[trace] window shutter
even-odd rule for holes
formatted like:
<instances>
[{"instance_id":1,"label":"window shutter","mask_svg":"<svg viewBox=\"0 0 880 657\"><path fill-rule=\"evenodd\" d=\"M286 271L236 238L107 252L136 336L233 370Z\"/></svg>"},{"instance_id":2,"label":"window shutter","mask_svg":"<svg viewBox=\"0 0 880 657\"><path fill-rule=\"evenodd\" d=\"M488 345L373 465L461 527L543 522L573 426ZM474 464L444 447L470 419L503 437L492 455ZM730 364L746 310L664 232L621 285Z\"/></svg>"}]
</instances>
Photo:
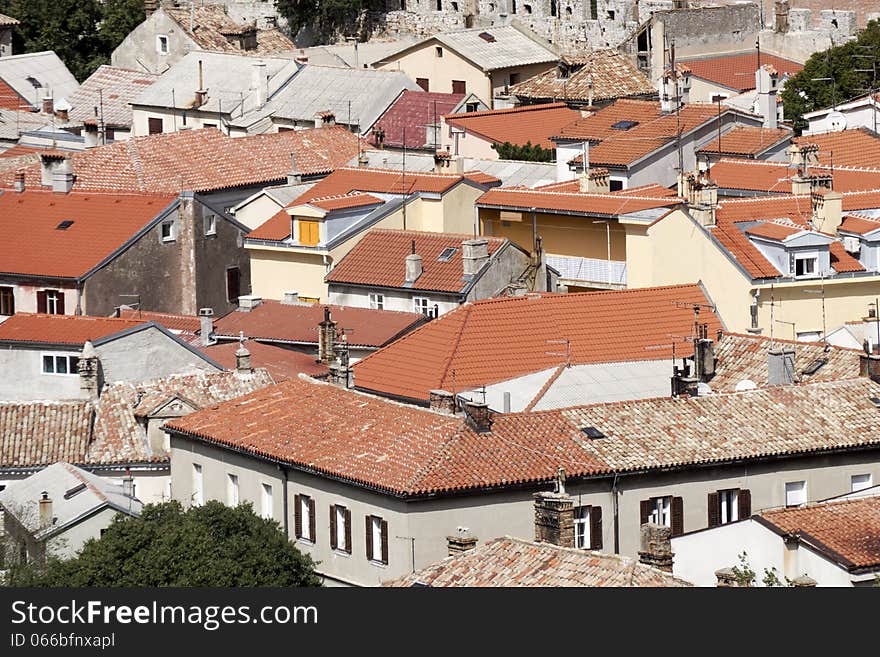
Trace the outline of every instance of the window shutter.
<instances>
[{"instance_id":1,"label":"window shutter","mask_svg":"<svg viewBox=\"0 0 880 657\"><path fill-rule=\"evenodd\" d=\"M671 503L671 532L672 536L678 536L684 533L683 530L683 499L680 497L673 497Z\"/></svg>"},{"instance_id":2,"label":"window shutter","mask_svg":"<svg viewBox=\"0 0 880 657\"><path fill-rule=\"evenodd\" d=\"M383 564L388 564L388 525L387 521L383 520L381 522L381 560Z\"/></svg>"},{"instance_id":3,"label":"window shutter","mask_svg":"<svg viewBox=\"0 0 880 657\"><path fill-rule=\"evenodd\" d=\"M295 495L294 497L295 535L297 539L302 538L302 516L301 495Z\"/></svg>"},{"instance_id":4,"label":"window shutter","mask_svg":"<svg viewBox=\"0 0 880 657\"><path fill-rule=\"evenodd\" d=\"M368 560L371 560L373 556L372 526L372 516L368 515L365 518L366 522L365 524L366 528L365 535L366 555Z\"/></svg>"},{"instance_id":5,"label":"window shutter","mask_svg":"<svg viewBox=\"0 0 880 657\"><path fill-rule=\"evenodd\" d=\"M337 520L336 522L337 509L336 505L332 505L329 507L330 511L330 543L331 549L338 549L337 540Z\"/></svg>"},{"instance_id":6,"label":"window shutter","mask_svg":"<svg viewBox=\"0 0 880 657\"><path fill-rule=\"evenodd\" d=\"M37 313L47 313L47 295L46 291L37 291Z\"/></svg>"},{"instance_id":7,"label":"window shutter","mask_svg":"<svg viewBox=\"0 0 880 657\"><path fill-rule=\"evenodd\" d=\"M721 524L720 494L717 491L708 493L708 527L715 527Z\"/></svg>"},{"instance_id":8,"label":"window shutter","mask_svg":"<svg viewBox=\"0 0 880 657\"><path fill-rule=\"evenodd\" d=\"M592 506L590 509L590 549L595 550L600 550L603 548L602 525L602 508L599 506Z\"/></svg>"},{"instance_id":9,"label":"window shutter","mask_svg":"<svg viewBox=\"0 0 880 657\"><path fill-rule=\"evenodd\" d=\"M65 294L59 291L57 294L58 299L57 308L57 314L65 314Z\"/></svg>"},{"instance_id":10,"label":"window shutter","mask_svg":"<svg viewBox=\"0 0 880 657\"><path fill-rule=\"evenodd\" d=\"M640 503L640 526L645 524L648 522L651 511L651 499L647 500L642 500Z\"/></svg>"},{"instance_id":11,"label":"window shutter","mask_svg":"<svg viewBox=\"0 0 880 657\"><path fill-rule=\"evenodd\" d=\"M309 505L309 539L314 542L316 539L316 521L315 502L314 498L310 498L308 503Z\"/></svg>"},{"instance_id":12,"label":"window shutter","mask_svg":"<svg viewBox=\"0 0 880 657\"><path fill-rule=\"evenodd\" d=\"M746 489L739 489L738 494L738 520L749 518L751 515L751 499L750 490Z\"/></svg>"},{"instance_id":13,"label":"window shutter","mask_svg":"<svg viewBox=\"0 0 880 657\"><path fill-rule=\"evenodd\" d=\"M344 548L350 555L352 551L352 528L351 513L350 509L346 509L344 513L345 529L345 544Z\"/></svg>"}]
</instances>

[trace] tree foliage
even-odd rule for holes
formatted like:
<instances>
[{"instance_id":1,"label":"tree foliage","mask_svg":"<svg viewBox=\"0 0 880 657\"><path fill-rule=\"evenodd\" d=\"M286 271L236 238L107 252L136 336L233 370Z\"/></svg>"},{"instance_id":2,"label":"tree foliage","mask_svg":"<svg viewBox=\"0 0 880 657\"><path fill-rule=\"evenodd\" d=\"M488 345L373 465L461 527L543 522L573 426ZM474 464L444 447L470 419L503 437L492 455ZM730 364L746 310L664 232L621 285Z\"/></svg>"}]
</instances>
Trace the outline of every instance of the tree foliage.
<instances>
[{"instance_id":1,"label":"tree foliage","mask_svg":"<svg viewBox=\"0 0 880 657\"><path fill-rule=\"evenodd\" d=\"M303 27L311 28L319 38L326 40L332 39L346 28L355 24L362 9L368 9L370 5L370 0L276 0L275 5L279 15L287 20L291 36L295 36Z\"/></svg>"},{"instance_id":2,"label":"tree foliage","mask_svg":"<svg viewBox=\"0 0 880 657\"><path fill-rule=\"evenodd\" d=\"M782 96L786 119L791 120L798 131L806 127L807 123L802 117L804 113L842 103L847 100L866 94L868 89L880 84L880 21L869 21L867 28L860 32L856 40L813 54L806 63L803 70L786 81ZM816 78L831 78L835 81L823 80Z\"/></svg>"},{"instance_id":3,"label":"tree foliage","mask_svg":"<svg viewBox=\"0 0 880 657\"><path fill-rule=\"evenodd\" d=\"M497 151L500 159L540 162L549 162L553 160L554 154L553 150L544 148L539 145L532 145L529 140L523 145L516 145L506 141L502 144L493 144L492 148Z\"/></svg>"},{"instance_id":4,"label":"tree foliage","mask_svg":"<svg viewBox=\"0 0 880 657\"><path fill-rule=\"evenodd\" d=\"M111 53L128 33L145 18L144 7L142 0L0 0L0 12L18 19L20 23L14 34L13 47L17 53L54 50L77 79L81 81L90 75L101 64L109 63Z\"/></svg>"},{"instance_id":5,"label":"tree foliage","mask_svg":"<svg viewBox=\"0 0 880 657\"><path fill-rule=\"evenodd\" d=\"M49 559L44 565L12 567L7 584L20 586L109 587L123 586L134 587L179 586L187 587L266 586L321 586L311 558L301 553L284 535L277 522L258 517L248 504L232 508L214 500L185 511L177 500L161 504L145 506L139 519L117 515L99 539L90 539L75 558L67 560Z\"/></svg>"}]
</instances>

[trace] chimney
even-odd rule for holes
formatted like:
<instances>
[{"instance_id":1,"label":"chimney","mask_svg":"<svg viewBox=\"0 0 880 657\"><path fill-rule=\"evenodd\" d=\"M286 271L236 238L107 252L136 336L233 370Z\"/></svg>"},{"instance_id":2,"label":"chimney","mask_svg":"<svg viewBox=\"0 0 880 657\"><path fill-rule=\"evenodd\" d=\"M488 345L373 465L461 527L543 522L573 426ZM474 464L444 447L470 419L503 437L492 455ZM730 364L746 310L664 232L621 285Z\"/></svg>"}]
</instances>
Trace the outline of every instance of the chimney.
<instances>
[{"instance_id":1,"label":"chimney","mask_svg":"<svg viewBox=\"0 0 880 657\"><path fill-rule=\"evenodd\" d=\"M472 536L467 528L462 527L458 527L456 535L447 536L448 556L455 556L471 550L475 548L477 543L477 538Z\"/></svg>"},{"instance_id":2,"label":"chimney","mask_svg":"<svg viewBox=\"0 0 880 657\"><path fill-rule=\"evenodd\" d=\"M41 186L46 187L53 187L54 171L60 167L65 159L67 159L67 155L58 151L53 150L40 153L41 167Z\"/></svg>"},{"instance_id":3,"label":"chimney","mask_svg":"<svg viewBox=\"0 0 880 657\"><path fill-rule=\"evenodd\" d=\"M299 296L297 291L286 291L283 294L282 302L281 300L282 305L303 305L303 302L299 302Z\"/></svg>"},{"instance_id":4,"label":"chimney","mask_svg":"<svg viewBox=\"0 0 880 657\"><path fill-rule=\"evenodd\" d=\"M319 323L318 332L318 361L329 365L335 358L335 347L337 322L332 320L330 308L325 306L324 311L324 317L323 321Z\"/></svg>"},{"instance_id":5,"label":"chimney","mask_svg":"<svg viewBox=\"0 0 880 657\"><path fill-rule=\"evenodd\" d=\"M260 109L266 104L268 97L268 82L266 76L266 63L260 60L256 60L252 65L252 72L251 89L253 96L254 109Z\"/></svg>"},{"instance_id":6,"label":"chimney","mask_svg":"<svg viewBox=\"0 0 880 657\"><path fill-rule=\"evenodd\" d=\"M148 19L158 8L159 4L159 0L144 0L144 5L145 15Z\"/></svg>"},{"instance_id":7,"label":"chimney","mask_svg":"<svg viewBox=\"0 0 880 657\"><path fill-rule=\"evenodd\" d=\"M718 204L718 186L714 181L710 180L705 172L701 172L698 176L690 185L689 191L692 201L689 207L690 213L702 226L714 226L716 222L715 215Z\"/></svg>"},{"instance_id":8,"label":"chimney","mask_svg":"<svg viewBox=\"0 0 880 657\"><path fill-rule=\"evenodd\" d=\"M97 121L92 119L83 121L83 130L84 146L86 149L93 148L99 145L99 127Z\"/></svg>"},{"instance_id":9,"label":"chimney","mask_svg":"<svg viewBox=\"0 0 880 657\"><path fill-rule=\"evenodd\" d=\"M125 497L132 498L134 497L134 481L130 469L126 468L125 476L123 479L123 494Z\"/></svg>"},{"instance_id":10,"label":"chimney","mask_svg":"<svg viewBox=\"0 0 880 657\"><path fill-rule=\"evenodd\" d=\"M581 173L579 191L583 193L610 193L610 181L608 169L602 168L591 169L586 173Z\"/></svg>"},{"instance_id":11,"label":"chimney","mask_svg":"<svg viewBox=\"0 0 880 657\"><path fill-rule=\"evenodd\" d=\"M451 414L455 414L455 399L452 393L444 390L431 390L429 393L429 409L437 411Z\"/></svg>"},{"instance_id":12,"label":"chimney","mask_svg":"<svg viewBox=\"0 0 880 657\"><path fill-rule=\"evenodd\" d=\"M659 93L662 113L666 114L674 112L680 107L684 100L682 91L685 85L685 79L689 90L689 79L679 77L678 86L671 70L671 69L664 72L659 81Z\"/></svg>"},{"instance_id":13,"label":"chimney","mask_svg":"<svg viewBox=\"0 0 880 657\"><path fill-rule=\"evenodd\" d=\"M39 519L40 529L44 529L51 526L53 523L53 506L52 501L49 497L48 492L43 491L39 500Z\"/></svg>"},{"instance_id":14,"label":"chimney","mask_svg":"<svg viewBox=\"0 0 880 657\"><path fill-rule=\"evenodd\" d=\"M795 350L788 346L768 351L768 385L774 386L783 385L789 385L796 382L795 371Z\"/></svg>"},{"instance_id":15,"label":"chimney","mask_svg":"<svg viewBox=\"0 0 880 657\"><path fill-rule=\"evenodd\" d=\"M287 177L287 185L297 185L302 183L302 174L297 165L295 154L292 151L290 155L291 165L291 169Z\"/></svg>"},{"instance_id":16,"label":"chimney","mask_svg":"<svg viewBox=\"0 0 880 657\"><path fill-rule=\"evenodd\" d=\"M18 193L23 193L26 189L26 174L24 170L16 171L14 178L14 191Z\"/></svg>"},{"instance_id":17,"label":"chimney","mask_svg":"<svg viewBox=\"0 0 880 657\"><path fill-rule=\"evenodd\" d=\"M411 247L412 251L411 254L407 255L405 259L405 285L409 286L413 285L423 272L423 265L421 256L415 253L415 241L413 238Z\"/></svg>"},{"instance_id":18,"label":"chimney","mask_svg":"<svg viewBox=\"0 0 880 657\"><path fill-rule=\"evenodd\" d=\"M212 308L199 308L200 328L200 340L202 346L208 346L213 344L216 342L213 338L214 327L213 322L213 317L214 313Z\"/></svg>"},{"instance_id":19,"label":"chimney","mask_svg":"<svg viewBox=\"0 0 880 657\"><path fill-rule=\"evenodd\" d=\"M245 338L244 338L243 331L240 335L240 345L235 354L236 362L236 372L240 374L248 374L252 372L251 361L251 355L244 345Z\"/></svg>"},{"instance_id":20,"label":"chimney","mask_svg":"<svg viewBox=\"0 0 880 657\"><path fill-rule=\"evenodd\" d=\"M771 65L762 65L755 73L755 81L758 105L758 112L763 118L763 128L776 129L778 126L778 105L777 101L778 83L778 73Z\"/></svg>"},{"instance_id":21,"label":"chimney","mask_svg":"<svg viewBox=\"0 0 880 657\"><path fill-rule=\"evenodd\" d=\"M315 122L315 127L332 127L336 125L336 118L335 113L329 110L325 110L316 114L317 119Z\"/></svg>"},{"instance_id":22,"label":"chimney","mask_svg":"<svg viewBox=\"0 0 880 657\"><path fill-rule=\"evenodd\" d=\"M478 433L485 433L490 432L493 422L492 415L487 404L464 400L463 404L463 408L465 415L465 422L468 427Z\"/></svg>"},{"instance_id":23,"label":"chimney","mask_svg":"<svg viewBox=\"0 0 880 657\"><path fill-rule=\"evenodd\" d=\"M657 568L671 573L673 569L673 554L671 548L671 528L651 523L641 524L640 533L640 541L639 560L642 564Z\"/></svg>"},{"instance_id":24,"label":"chimney","mask_svg":"<svg viewBox=\"0 0 880 657\"><path fill-rule=\"evenodd\" d=\"M793 144L789 147L788 152L790 160L790 167L798 169L805 177L809 172L809 167L818 165L819 161L818 157L819 147L816 143L805 143L801 144Z\"/></svg>"},{"instance_id":25,"label":"chimney","mask_svg":"<svg viewBox=\"0 0 880 657\"><path fill-rule=\"evenodd\" d=\"M65 157L61 161L55 168L52 175L52 188L53 192L66 194L70 192L74 184L75 177L73 172L72 163L69 157Z\"/></svg>"},{"instance_id":26,"label":"chimney","mask_svg":"<svg viewBox=\"0 0 880 657\"><path fill-rule=\"evenodd\" d=\"M488 248L488 241L484 238L475 238L462 242L463 277L470 278L477 274L489 259Z\"/></svg>"},{"instance_id":27,"label":"chimney","mask_svg":"<svg viewBox=\"0 0 880 657\"><path fill-rule=\"evenodd\" d=\"M46 114L54 114L54 100L51 91L47 91L43 96L42 101L42 112Z\"/></svg>"},{"instance_id":28,"label":"chimney","mask_svg":"<svg viewBox=\"0 0 880 657\"><path fill-rule=\"evenodd\" d=\"M707 382L715 375L715 365L714 344L713 340L704 337L695 340L694 343L695 352L694 356L695 370L695 377L701 382Z\"/></svg>"},{"instance_id":29,"label":"chimney","mask_svg":"<svg viewBox=\"0 0 880 657\"><path fill-rule=\"evenodd\" d=\"M564 492L540 492L534 494L534 507L535 541L552 544L562 547L574 548L574 508L573 499Z\"/></svg>"},{"instance_id":30,"label":"chimney","mask_svg":"<svg viewBox=\"0 0 880 657\"><path fill-rule=\"evenodd\" d=\"M831 190L820 189L815 191L811 195L813 213L813 225L816 230L827 234L834 235L842 222L842 205L843 195L839 192Z\"/></svg>"},{"instance_id":31,"label":"chimney","mask_svg":"<svg viewBox=\"0 0 880 657\"><path fill-rule=\"evenodd\" d=\"M869 378L876 383L880 383L880 353L870 354L866 353L860 355L860 363L859 372L860 376Z\"/></svg>"},{"instance_id":32,"label":"chimney","mask_svg":"<svg viewBox=\"0 0 880 657\"><path fill-rule=\"evenodd\" d=\"M249 312L258 307L262 301L261 297L253 295L244 295L238 297L238 310L242 312Z\"/></svg>"},{"instance_id":33,"label":"chimney","mask_svg":"<svg viewBox=\"0 0 880 657\"><path fill-rule=\"evenodd\" d=\"M100 391L99 370L99 360L97 354L91 341L86 341L80 354L77 367L80 383L80 389L83 396L93 401L98 399Z\"/></svg>"}]
</instances>

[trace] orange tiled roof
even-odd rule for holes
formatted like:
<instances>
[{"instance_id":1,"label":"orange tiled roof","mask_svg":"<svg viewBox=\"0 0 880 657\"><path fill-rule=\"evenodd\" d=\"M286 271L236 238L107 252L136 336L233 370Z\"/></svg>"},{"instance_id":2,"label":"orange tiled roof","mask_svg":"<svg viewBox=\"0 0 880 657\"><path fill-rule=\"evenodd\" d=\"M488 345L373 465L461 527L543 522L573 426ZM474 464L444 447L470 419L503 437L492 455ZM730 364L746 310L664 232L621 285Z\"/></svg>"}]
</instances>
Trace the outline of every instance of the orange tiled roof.
<instances>
[{"instance_id":1,"label":"orange tiled roof","mask_svg":"<svg viewBox=\"0 0 880 657\"><path fill-rule=\"evenodd\" d=\"M693 327L693 310L688 304L708 302L702 290L696 285L675 286L592 293L562 294L533 294L522 297L492 299L468 303L430 322L355 364L355 383L359 388L399 397L425 401L433 388L459 392L554 367L565 359L555 353L565 349L552 341L569 340L571 364L579 364L671 358L674 336L689 336ZM701 318L709 325L710 335L721 327L720 320L711 312Z\"/></svg>"},{"instance_id":2,"label":"orange tiled roof","mask_svg":"<svg viewBox=\"0 0 880 657\"><path fill-rule=\"evenodd\" d=\"M326 127L236 138L230 137L215 128L182 131L139 137L72 154L72 166L76 176L75 189L79 191L92 190L113 190L161 193L177 193L181 191L205 191L263 184L285 180L291 168L291 152L295 157L297 168L302 175L316 175L329 172L358 155L360 138L342 127ZM25 167L27 186L39 187L41 183L40 164ZM0 174L0 186L12 187L14 172Z\"/></svg>"},{"instance_id":3,"label":"orange tiled roof","mask_svg":"<svg viewBox=\"0 0 880 657\"><path fill-rule=\"evenodd\" d=\"M179 331L194 334L200 330L201 324L200 319L198 316L149 311L144 311L136 309L122 309L120 312L120 318L146 322L153 321L172 331Z\"/></svg>"},{"instance_id":4,"label":"orange tiled roof","mask_svg":"<svg viewBox=\"0 0 880 657\"><path fill-rule=\"evenodd\" d=\"M527 210L533 208L540 210L565 213L569 212L600 216L614 216L649 209L663 207L672 207L681 201L676 197L665 196L658 198L644 197L639 195L597 194L575 192L549 191L514 187L490 189L475 202L478 207L513 207Z\"/></svg>"},{"instance_id":5,"label":"orange tiled roof","mask_svg":"<svg viewBox=\"0 0 880 657\"><path fill-rule=\"evenodd\" d=\"M763 222L745 229L747 234L765 238L773 240L782 241L791 236L802 232L804 228L776 222Z\"/></svg>"},{"instance_id":6,"label":"orange tiled roof","mask_svg":"<svg viewBox=\"0 0 880 657\"><path fill-rule=\"evenodd\" d=\"M438 291L454 293L461 292L469 283L463 279L462 241L473 239L472 235L379 229L373 229L351 250L324 279L329 283L403 288L405 281L405 259L411 252L413 241L415 245L415 252L422 257L423 273L408 289ZM503 238L487 237L489 255L494 254L505 242ZM448 260L441 262L438 258L447 247L457 249Z\"/></svg>"},{"instance_id":7,"label":"orange tiled roof","mask_svg":"<svg viewBox=\"0 0 880 657\"><path fill-rule=\"evenodd\" d=\"M369 194L355 192L355 193L319 198L314 198L308 202L309 204L328 211L382 204L383 200Z\"/></svg>"},{"instance_id":8,"label":"orange tiled roof","mask_svg":"<svg viewBox=\"0 0 880 657\"><path fill-rule=\"evenodd\" d=\"M550 138L564 127L580 118L579 111L569 109L565 103L550 103L523 106L514 108L447 115L443 117L448 125L463 129L498 144L509 142L515 145L524 145L528 142L549 149L555 148Z\"/></svg>"},{"instance_id":9,"label":"orange tiled roof","mask_svg":"<svg viewBox=\"0 0 880 657\"><path fill-rule=\"evenodd\" d=\"M337 321L339 331L350 329L349 344L353 346L374 347L382 346L424 321L424 315L416 313L320 304L285 305L277 301L264 300L255 308L247 312L234 311L214 322L215 335L237 339L242 331L247 338L260 340L293 343L316 344L318 339L318 325L324 318L324 309L329 307L333 321Z\"/></svg>"},{"instance_id":10,"label":"orange tiled roof","mask_svg":"<svg viewBox=\"0 0 880 657\"><path fill-rule=\"evenodd\" d=\"M790 168L786 162L751 161L739 159L721 159L710 168L710 178L718 184L719 188L771 192L783 194L792 192L792 177L797 175L797 170ZM831 175L833 179L833 186L836 191L844 192L874 190L880 189L880 169L868 169L844 167L835 165L833 169L829 167L821 166L810 167L809 171L810 175Z\"/></svg>"},{"instance_id":11,"label":"orange tiled roof","mask_svg":"<svg viewBox=\"0 0 880 657\"><path fill-rule=\"evenodd\" d=\"M57 194L47 191L30 190L22 193L7 192L0 194L0 271L10 274L72 278L83 276L112 254L155 218L174 201L174 197L139 194L123 194L81 193ZM64 221L73 221L72 225L62 231L57 227Z\"/></svg>"},{"instance_id":12,"label":"orange tiled roof","mask_svg":"<svg viewBox=\"0 0 880 657\"><path fill-rule=\"evenodd\" d=\"M745 156L757 156L770 148L786 140L792 136L792 131L783 128L771 129L761 127L743 126L736 126L722 135L720 141L720 148L718 137L700 148L698 152L703 153L740 155Z\"/></svg>"},{"instance_id":13,"label":"orange tiled roof","mask_svg":"<svg viewBox=\"0 0 880 657\"><path fill-rule=\"evenodd\" d=\"M753 51L748 53L716 56L684 61L693 76L742 92L755 89L755 73L758 69L758 57L757 52ZM771 65L780 76L796 74L803 69L803 64L763 52L760 56L761 65Z\"/></svg>"},{"instance_id":14,"label":"orange tiled roof","mask_svg":"<svg viewBox=\"0 0 880 657\"><path fill-rule=\"evenodd\" d=\"M80 347L87 341L91 341L117 333L126 329L142 325L149 320L139 320L79 315L65 315L16 313L0 324L0 342L19 342L74 345Z\"/></svg>"},{"instance_id":15,"label":"orange tiled roof","mask_svg":"<svg viewBox=\"0 0 880 657\"><path fill-rule=\"evenodd\" d=\"M880 137L873 134L866 128L860 128L847 130L799 137L792 140L795 144L815 144L819 146L818 158L822 165L839 167L841 166L854 167L877 168L880 161Z\"/></svg>"},{"instance_id":16,"label":"orange tiled roof","mask_svg":"<svg viewBox=\"0 0 880 657\"><path fill-rule=\"evenodd\" d=\"M842 243L838 241L833 241L829 246L831 266L837 273L866 271L865 268L858 259L846 251Z\"/></svg>"},{"instance_id":17,"label":"orange tiled roof","mask_svg":"<svg viewBox=\"0 0 880 657\"><path fill-rule=\"evenodd\" d=\"M785 533L798 535L801 541L813 546L849 570L872 569L880 566L880 497L875 496L851 500L833 501L801 507L772 510L761 513L760 518Z\"/></svg>"},{"instance_id":18,"label":"orange tiled roof","mask_svg":"<svg viewBox=\"0 0 880 657\"><path fill-rule=\"evenodd\" d=\"M295 378L301 373L311 376L325 376L329 371L326 365L316 361L315 356L276 345L262 343L252 340L245 342L245 347L250 353L252 367L265 369L276 383ZM237 341L231 341L207 346L198 345L201 351L228 370L236 370L236 354L241 344Z\"/></svg>"},{"instance_id":19,"label":"orange tiled roof","mask_svg":"<svg viewBox=\"0 0 880 657\"><path fill-rule=\"evenodd\" d=\"M838 230L858 234L866 234L880 229L880 220L873 218L854 215L846 215L843 220Z\"/></svg>"}]
</instances>

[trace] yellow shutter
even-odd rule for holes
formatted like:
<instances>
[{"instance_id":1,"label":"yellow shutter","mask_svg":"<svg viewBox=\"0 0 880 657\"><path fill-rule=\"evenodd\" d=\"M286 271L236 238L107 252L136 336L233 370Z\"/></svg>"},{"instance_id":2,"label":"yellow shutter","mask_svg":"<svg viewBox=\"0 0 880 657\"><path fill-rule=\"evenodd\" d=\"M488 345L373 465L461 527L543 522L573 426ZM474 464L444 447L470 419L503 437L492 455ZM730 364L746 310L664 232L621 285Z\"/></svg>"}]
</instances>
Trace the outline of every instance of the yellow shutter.
<instances>
[{"instance_id":1,"label":"yellow shutter","mask_svg":"<svg viewBox=\"0 0 880 657\"><path fill-rule=\"evenodd\" d=\"M299 242L304 245L314 246L318 244L319 240L319 222L313 221L309 221L299 220Z\"/></svg>"}]
</instances>

